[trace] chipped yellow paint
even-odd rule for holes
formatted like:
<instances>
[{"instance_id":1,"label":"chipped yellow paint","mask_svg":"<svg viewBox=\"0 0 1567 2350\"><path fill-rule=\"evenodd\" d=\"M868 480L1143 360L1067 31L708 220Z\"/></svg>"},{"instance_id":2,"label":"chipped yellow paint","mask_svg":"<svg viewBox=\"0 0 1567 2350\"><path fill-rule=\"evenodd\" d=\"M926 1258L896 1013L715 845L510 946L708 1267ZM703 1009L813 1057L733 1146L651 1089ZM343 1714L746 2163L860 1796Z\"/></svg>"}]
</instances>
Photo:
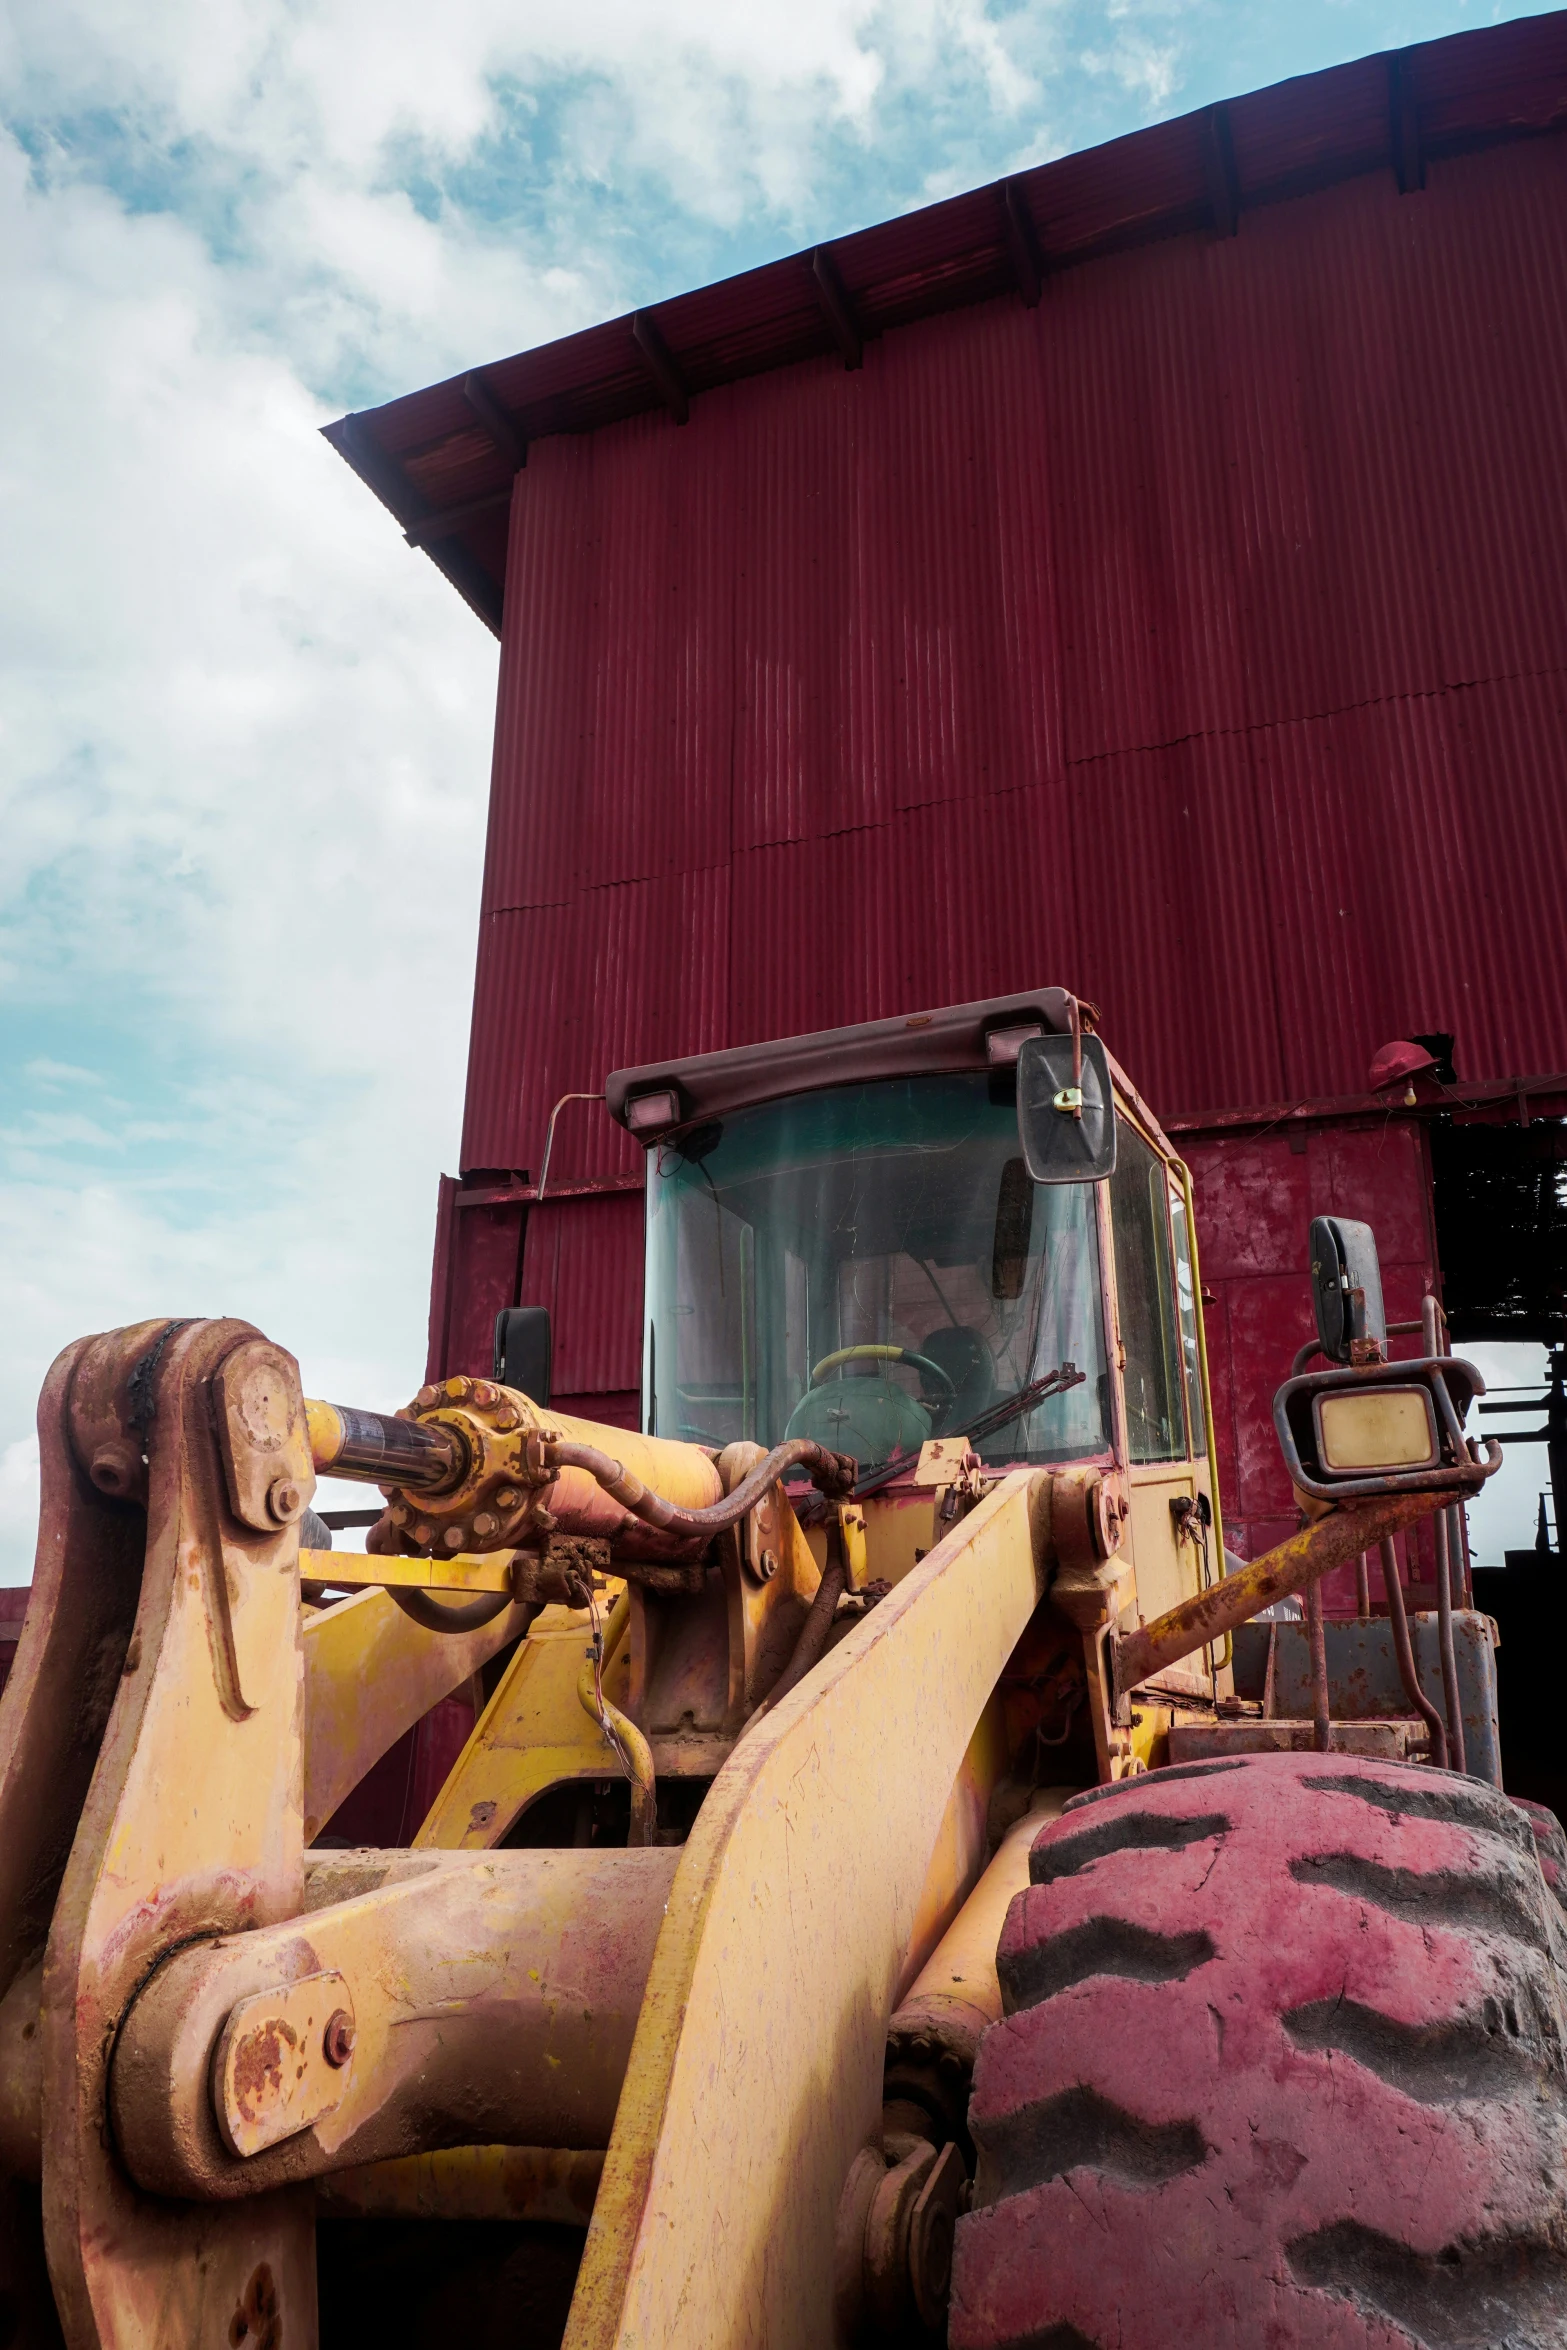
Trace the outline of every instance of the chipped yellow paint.
<instances>
[{"instance_id":1,"label":"chipped yellow paint","mask_svg":"<svg viewBox=\"0 0 1567 2350\"><path fill-rule=\"evenodd\" d=\"M466 1634L433 1633L417 1625L384 1590L368 1590L304 1619L305 1791L305 1837L310 1842L368 1770L429 1708L462 1684L524 1628L525 1610L509 1609L487 1625Z\"/></svg>"},{"instance_id":2,"label":"chipped yellow paint","mask_svg":"<svg viewBox=\"0 0 1567 2350\"><path fill-rule=\"evenodd\" d=\"M848 2166L879 2123L886 2030L949 1798L980 1720L1040 1594L1034 1521L1042 1477L1024 1470L1008 1477L771 1712L749 1730L717 1778L682 1852L655 1956L562 2350L649 2350L687 2341L708 2350L817 2350L832 2338L833 2219Z\"/></svg>"},{"instance_id":3,"label":"chipped yellow paint","mask_svg":"<svg viewBox=\"0 0 1567 2350\"><path fill-rule=\"evenodd\" d=\"M561 1779L621 1777L620 1763L597 1723L583 1715L577 1687L591 1635L588 1611L552 1606L541 1613L510 1663L492 1699L413 1843L420 1848L482 1849L499 1843L528 1803ZM627 1705L630 1659L629 1642L621 1644L604 1675L605 1695L622 1710ZM613 1583L600 1603L601 1622L620 1586Z\"/></svg>"}]
</instances>

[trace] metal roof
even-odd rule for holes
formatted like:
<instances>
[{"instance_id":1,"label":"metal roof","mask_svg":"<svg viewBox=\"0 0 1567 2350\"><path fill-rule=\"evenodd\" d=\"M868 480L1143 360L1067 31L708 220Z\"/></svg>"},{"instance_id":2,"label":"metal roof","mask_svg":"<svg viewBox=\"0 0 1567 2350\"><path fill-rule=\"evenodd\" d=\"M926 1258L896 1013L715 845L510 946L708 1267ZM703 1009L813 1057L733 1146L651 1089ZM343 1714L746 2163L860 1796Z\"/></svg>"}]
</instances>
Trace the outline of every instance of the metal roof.
<instances>
[{"instance_id":1,"label":"metal roof","mask_svg":"<svg viewBox=\"0 0 1567 2350\"><path fill-rule=\"evenodd\" d=\"M1305 76L1174 119L465 374L329 425L325 434L493 630L500 631L511 488L532 443L550 435L587 433L656 410L700 424L702 396L738 379L837 352L852 369L869 340L934 313L1012 293L1032 307L1053 273L1126 247L1200 228L1233 235L1243 213L1361 173L1391 171L1402 190L1422 186L1428 162L1501 140L1538 135L1567 122L1567 10L1453 36Z\"/></svg>"}]
</instances>

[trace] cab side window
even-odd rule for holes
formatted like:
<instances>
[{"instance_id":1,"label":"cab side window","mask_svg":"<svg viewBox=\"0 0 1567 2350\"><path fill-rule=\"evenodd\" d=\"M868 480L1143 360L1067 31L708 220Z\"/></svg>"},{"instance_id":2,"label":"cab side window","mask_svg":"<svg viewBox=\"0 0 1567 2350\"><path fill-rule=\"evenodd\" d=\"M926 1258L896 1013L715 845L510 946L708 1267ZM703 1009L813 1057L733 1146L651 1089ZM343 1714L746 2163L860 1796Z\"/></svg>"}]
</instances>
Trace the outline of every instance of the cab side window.
<instances>
[{"instance_id":1,"label":"cab side window","mask_svg":"<svg viewBox=\"0 0 1567 2350\"><path fill-rule=\"evenodd\" d=\"M1182 1397L1182 1362L1165 1168L1162 1162L1124 1118L1119 1124L1117 1163L1110 1189L1121 1335L1126 1357L1124 1375L1130 1460L1139 1463L1187 1457L1187 1442Z\"/></svg>"},{"instance_id":2,"label":"cab side window","mask_svg":"<svg viewBox=\"0 0 1567 2350\"><path fill-rule=\"evenodd\" d=\"M1175 1246L1177 1304L1188 1419L1193 1454L1202 1454L1206 1442L1195 1283L1185 1198L1172 1177L1169 1193L1170 1217Z\"/></svg>"}]
</instances>

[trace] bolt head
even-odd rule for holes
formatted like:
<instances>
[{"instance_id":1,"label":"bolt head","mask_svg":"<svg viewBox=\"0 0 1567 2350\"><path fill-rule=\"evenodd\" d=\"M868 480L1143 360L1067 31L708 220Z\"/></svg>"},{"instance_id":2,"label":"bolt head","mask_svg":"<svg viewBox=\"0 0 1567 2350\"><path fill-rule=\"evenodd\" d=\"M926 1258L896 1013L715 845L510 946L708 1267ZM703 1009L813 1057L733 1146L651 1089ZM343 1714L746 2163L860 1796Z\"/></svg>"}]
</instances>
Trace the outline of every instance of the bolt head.
<instances>
[{"instance_id":1,"label":"bolt head","mask_svg":"<svg viewBox=\"0 0 1567 2350\"><path fill-rule=\"evenodd\" d=\"M472 1402L481 1407L489 1407L499 1402L501 1391L492 1381L478 1380L473 1383L471 1397Z\"/></svg>"},{"instance_id":2,"label":"bolt head","mask_svg":"<svg viewBox=\"0 0 1567 2350\"><path fill-rule=\"evenodd\" d=\"M465 1539L465 1529L459 1525L447 1527L441 1537L443 1547L449 1552L454 1554L464 1549Z\"/></svg>"},{"instance_id":3,"label":"bolt head","mask_svg":"<svg viewBox=\"0 0 1567 2350\"><path fill-rule=\"evenodd\" d=\"M759 1562L759 1573L763 1581L771 1580L777 1571L779 1562L776 1554L771 1548L761 1550Z\"/></svg>"},{"instance_id":4,"label":"bolt head","mask_svg":"<svg viewBox=\"0 0 1567 2350\"><path fill-rule=\"evenodd\" d=\"M500 1491L496 1497L496 1503L499 1510L505 1513L513 1511L520 1505L521 1497L517 1491L508 1488Z\"/></svg>"},{"instance_id":5,"label":"bolt head","mask_svg":"<svg viewBox=\"0 0 1567 2350\"><path fill-rule=\"evenodd\" d=\"M111 1440L97 1449L91 1461L89 1473L95 1488L113 1498L121 1498L136 1491L141 1481L143 1470L140 1454L129 1441Z\"/></svg>"},{"instance_id":6,"label":"bolt head","mask_svg":"<svg viewBox=\"0 0 1567 2350\"><path fill-rule=\"evenodd\" d=\"M413 1410L430 1410L441 1400L441 1388L427 1383L418 1392L414 1400Z\"/></svg>"},{"instance_id":7,"label":"bolt head","mask_svg":"<svg viewBox=\"0 0 1567 2350\"><path fill-rule=\"evenodd\" d=\"M411 1528L411 1538L421 1548L428 1546L434 1540L434 1528L427 1523L420 1523Z\"/></svg>"},{"instance_id":8,"label":"bolt head","mask_svg":"<svg viewBox=\"0 0 1567 2350\"><path fill-rule=\"evenodd\" d=\"M487 1540L498 1534L500 1522L496 1516L488 1512L480 1512L473 1521L473 1533L476 1539Z\"/></svg>"},{"instance_id":9,"label":"bolt head","mask_svg":"<svg viewBox=\"0 0 1567 2350\"><path fill-rule=\"evenodd\" d=\"M467 1400L471 1394L473 1383L469 1378L458 1375L445 1380L442 1392L445 1398L453 1402L459 1402Z\"/></svg>"},{"instance_id":10,"label":"bolt head","mask_svg":"<svg viewBox=\"0 0 1567 2350\"><path fill-rule=\"evenodd\" d=\"M275 1480L268 1489L267 1504L269 1513L279 1525L293 1524L302 1514L306 1503L303 1489L297 1480L285 1477Z\"/></svg>"},{"instance_id":11,"label":"bolt head","mask_svg":"<svg viewBox=\"0 0 1567 2350\"><path fill-rule=\"evenodd\" d=\"M326 2063L338 2069L347 2064L354 2050L356 2035L353 2019L346 2010L338 2009L330 2016L324 2028L322 2050Z\"/></svg>"}]
</instances>

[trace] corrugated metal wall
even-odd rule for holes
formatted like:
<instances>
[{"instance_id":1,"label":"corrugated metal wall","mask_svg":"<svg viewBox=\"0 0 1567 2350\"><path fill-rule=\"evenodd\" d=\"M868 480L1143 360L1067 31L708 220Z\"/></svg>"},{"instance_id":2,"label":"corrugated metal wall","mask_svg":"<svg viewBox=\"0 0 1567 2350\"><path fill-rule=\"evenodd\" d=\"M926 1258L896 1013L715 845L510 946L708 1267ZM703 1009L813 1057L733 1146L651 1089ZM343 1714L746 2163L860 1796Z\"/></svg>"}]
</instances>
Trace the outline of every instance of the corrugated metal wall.
<instances>
[{"instance_id":1,"label":"corrugated metal wall","mask_svg":"<svg viewBox=\"0 0 1567 2350\"><path fill-rule=\"evenodd\" d=\"M930 319L870 344L860 373L818 360L705 393L682 430L662 416L536 443L515 488L464 1166L538 1170L550 1103L619 1065L1058 980L1100 1003L1111 1044L1164 1115L1358 1091L1375 1047L1410 1030L1452 1029L1465 1078L1559 1069L1567 1062L1567 926L1561 921L1567 720L1567 143L1542 136L1431 164L1424 191L1402 197L1384 170L1245 215L1233 239L1193 232L1061 272L1034 311L1008 299ZM522 1286L558 1309L561 1388L623 1397L637 1381L638 1228L624 1195L534 1211ZM629 1176L633 1149L591 1106L562 1117L550 1184ZM457 1268L448 1349L472 1354L483 1336Z\"/></svg>"},{"instance_id":2,"label":"corrugated metal wall","mask_svg":"<svg viewBox=\"0 0 1567 2350\"><path fill-rule=\"evenodd\" d=\"M1416 1120L1393 1117L1279 1131L1182 1138L1194 1183L1226 1542L1243 1556L1254 1557L1295 1530L1298 1521L1271 1416L1272 1396L1290 1374L1296 1349L1315 1334L1307 1267L1309 1225L1315 1215L1340 1214L1369 1220L1377 1235L1389 1322L1418 1321L1422 1296L1432 1287L1437 1261L1424 1133ZM1353 1608L1354 1572L1350 1567L1329 1580L1328 1605L1341 1598ZM1419 1354L1419 1341L1407 1336L1393 1342L1394 1355Z\"/></svg>"}]
</instances>

